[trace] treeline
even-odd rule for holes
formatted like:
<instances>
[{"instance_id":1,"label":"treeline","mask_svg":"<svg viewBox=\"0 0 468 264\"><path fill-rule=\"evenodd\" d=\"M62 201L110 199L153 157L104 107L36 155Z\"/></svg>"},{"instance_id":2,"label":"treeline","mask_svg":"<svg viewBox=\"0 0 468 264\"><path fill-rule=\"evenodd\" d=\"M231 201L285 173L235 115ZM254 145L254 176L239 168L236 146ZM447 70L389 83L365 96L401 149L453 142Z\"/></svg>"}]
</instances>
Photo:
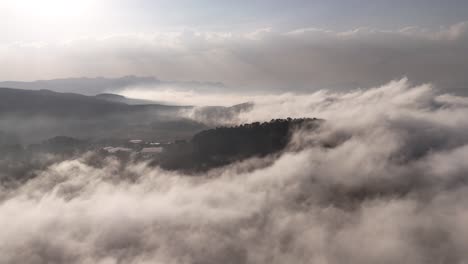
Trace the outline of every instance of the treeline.
<instances>
[{"instance_id":1,"label":"treeline","mask_svg":"<svg viewBox=\"0 0 468 264\"><path fill-rule=\"evenodd\" d=\"M100 161L110 155L114 156L122 161L122 166L133 160L150 160L152 165L158 166L170 170L179 170L187 172L199 172L225 165L253 157L261 157L279 152L286 148L294 131L298 129L316 129L323 120L306 118L296 119L287 119L275 119L268 122L258 122L231 127L220 127L203 131L197 134L189 141L181 140L162 145L163 151L152 154L139 153L138 151L109 153L101 149L106 146L128 147L128 141L107 139L102 141L85 140L62 136L53 137L40 143L23 146L15 135L11 133L0 132L0 188L10 185L18 184L36 176L35 172L47 167L51 164L79 156L88 151L93 152L93 164L99 166Z\"/></svg>"},{"instance_id":2,"label":"treeline","mask_svg":"<svg viewBox=\"0 0 468 264\"><path fill-rule=\"evenodd\" d=\"M286 119L274 119L268 122L258 122L231 127L220 127L213 129L203 131L197 134L188 142L177 142L168 147L161 157L156 163L167 169L198 170L204 170L242 160L248 158L256 156L262 157L283 150L290 141L293 131L300 128L313 129L319 126L322 120L309 118L293 119L290 118Z\"/></svg>"}]
</instances>

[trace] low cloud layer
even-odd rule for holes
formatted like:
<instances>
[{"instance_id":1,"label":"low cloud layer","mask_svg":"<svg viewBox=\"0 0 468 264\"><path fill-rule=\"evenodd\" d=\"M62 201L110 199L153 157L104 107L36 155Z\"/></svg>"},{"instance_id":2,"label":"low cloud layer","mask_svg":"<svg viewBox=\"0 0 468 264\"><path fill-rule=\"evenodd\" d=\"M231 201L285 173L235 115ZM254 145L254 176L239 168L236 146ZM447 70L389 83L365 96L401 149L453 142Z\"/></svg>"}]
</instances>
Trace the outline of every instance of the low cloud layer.
<instances>
[{"instance_id":1,"label":"low cloud layer","mask_svg":"<svg viewBox=\"0 0 468 264\"><path fill-rule=\"evenodd\" d=\"M17 188L2 189L0 205L0 263L361 263L463 263L467 261L468 186L466 182L468 147L467 128L468 98L436 93L432 85L413 86L404 79L373 89L343 93L321 92L304 96L290 95L274 96L257 101L250 111L242 112L233 122L259 121L285 116L312 116L327 119L321 128L313 132L298 131L286 152L277 158L252 159L194 177L166 171L135 162L123 166L118 160L108 159L98 164L91 162L93 154L58 163L38 172L38 176Z\"/></svg>"},{"instance_id":2,"label":"low cloud layer","mask_svg":"<svg viewBox=\"0 0 468 264\"><path fill-rule=\"evenodd\" d=\"M411 27L390 31L368 28L360 28L348 31L331 31L323 29L307 28L284 32L269 28L261 29L246 33L185 31L148 34L116 35L99 38L85 38L57 43L14 43L0 46L2 61L0 79L32 80L76 76L121 76L131 74L157 76L165 80L191 80L223 82L234 91L245 89L249 90L310 91L322 89L344 89L375 86L393 79L407 76L416 83L431 82L448 92L466 95L468 63L468 25L466 21L452 26L435 29Z\"/></svg>"}]
</instances>

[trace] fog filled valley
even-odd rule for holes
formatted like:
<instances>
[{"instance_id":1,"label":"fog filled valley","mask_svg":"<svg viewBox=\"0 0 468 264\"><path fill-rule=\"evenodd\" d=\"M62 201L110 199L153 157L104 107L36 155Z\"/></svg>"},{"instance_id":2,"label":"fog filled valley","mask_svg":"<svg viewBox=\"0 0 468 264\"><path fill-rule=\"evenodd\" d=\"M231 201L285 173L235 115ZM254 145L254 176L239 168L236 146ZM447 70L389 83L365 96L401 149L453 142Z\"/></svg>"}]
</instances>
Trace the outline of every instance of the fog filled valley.
<instances>
[{"instance_id":1,"label":"fog filled valley","mask_svg":"<svg viewBox=\"0 0 468 264\"><path fill-rule=\"evenodd\" d=\"M447 93L430 84L415 84L404 78L377 87L344 91L293 92L252 95L217 93L210 89L190 92L202 102L211 93L227 105L204 104L190 105L183 102L122 97L126 92L99 89L93 94L82 95L75 91L54 91L28 87L0 88L0 263L333 263L465 263L468 259L468 164L468 98Z\"/></svg>"}]
</instances>

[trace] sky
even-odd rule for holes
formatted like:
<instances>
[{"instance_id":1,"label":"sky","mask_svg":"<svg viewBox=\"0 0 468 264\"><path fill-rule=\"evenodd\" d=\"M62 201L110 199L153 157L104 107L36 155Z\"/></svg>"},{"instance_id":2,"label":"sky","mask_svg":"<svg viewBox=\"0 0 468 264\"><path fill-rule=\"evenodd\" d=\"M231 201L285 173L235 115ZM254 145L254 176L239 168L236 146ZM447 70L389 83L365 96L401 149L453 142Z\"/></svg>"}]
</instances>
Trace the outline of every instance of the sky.
<instances>
[{"instance_id":1,"label":"sky","mask_svg":"<svg viewBox=\"0 0 468 264\"><path fill-rule=\"evenodd\" d=\"M132 74L157 76L162 79L179 80L216 81L237 89L310 90L352 87L367 87L406 77L416 83L433 83L442 88L462 94L467 85L468 55L467 40L468 2L460 0L439 1L435 0L393 1L374 0L284 1L275 0L227 1L111 0L84 0L80 1L62 0L0 0L0 16L4 22L0 24L0 56L3 62L0 66L0 80L14 80L25 81L83 76L93 77L97 76L116 77Z\"/></svg>"}]
</instances>

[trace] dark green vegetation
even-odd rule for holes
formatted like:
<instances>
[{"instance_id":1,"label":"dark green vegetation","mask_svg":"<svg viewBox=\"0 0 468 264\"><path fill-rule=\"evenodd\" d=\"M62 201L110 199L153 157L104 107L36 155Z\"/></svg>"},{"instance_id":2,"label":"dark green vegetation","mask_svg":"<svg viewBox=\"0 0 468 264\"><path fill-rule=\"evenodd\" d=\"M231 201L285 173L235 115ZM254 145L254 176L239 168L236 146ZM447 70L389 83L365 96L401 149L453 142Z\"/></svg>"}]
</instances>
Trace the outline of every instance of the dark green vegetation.
<instances>
[{"instance_id":1,"label":"dark green vegetation","mask_svg":"<svg viewBox=\"0 0 468 264\"><path fill-rule=\"evenodd\" d=\"M250 124L246 124L234 127L222 127L203 131L195 135L191 141L180 141L168 146L159 160L155 160L155 164L160 164L163 168L170 169L178 169L192 171L201 171L225 165L253 157L263 157L280 151L286 148L291 139L292 133L299 129L316 129L323 120L303 118L305 119L277 119L262 123L258 122Z\"/></svg>"},{"instance_id":2,"label":"dark green vegetation","mask_svg":"<svg viewBox=\"0 0 468 264\"><path fill-rule=\"evenodd\" d=\"M262 157L280 152L287 147L293 133L299 129L316 129L323 121L318 119L276 119L269 122L246 124L234 127L222 127L206 130L196 134L191 140L180 140L164 143L156 143L161 152L145 153L143 149L153 147L155 143L146 142L134 143L124 140L113 139L85 140L62 136L53 137L38 144L20 145L14 135L6 133L0 133L0 186L10 186L21 183L36 176L34 172L58 162L84 156L82 155L87 152L89 162L98 165L104 158L113 157L122 161L123 166L128 162L137 160L148 161L154 166L160 166L164 169L171 170L179 170L190 174L204 171L236 162L253 157ZM111 152L105 150L109 146L122 150Z\"/></svg>"}]
</instances>

